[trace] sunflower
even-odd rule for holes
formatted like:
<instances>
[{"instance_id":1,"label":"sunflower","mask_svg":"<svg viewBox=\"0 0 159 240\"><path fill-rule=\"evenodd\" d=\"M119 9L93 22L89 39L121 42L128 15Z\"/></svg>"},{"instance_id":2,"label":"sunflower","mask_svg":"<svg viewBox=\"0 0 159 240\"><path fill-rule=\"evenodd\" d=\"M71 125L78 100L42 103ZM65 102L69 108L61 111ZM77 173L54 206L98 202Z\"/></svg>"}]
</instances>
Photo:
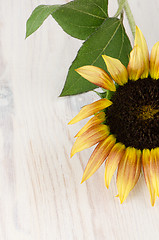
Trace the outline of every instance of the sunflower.
<instances>
[{"instance_id":1,"label":"sunflower","mask_svg":"<svg viewBox=\"0 0 159 240\"><path fill-rule=\"evenodd\" d=\"M134 46L130 54L129 62L127 68L117 59L104 55L102 56L107 67L109 74L99 67L92 66L85 66L81 67L76 70L80 75L92 83L111 92L111 98L104 98L85 106L81 110L68 124L73 124L88 117L93 116L81 130L76 135L77 138L72 148L71 157L76 153L97 144L88 162L83 175L82 183L95 173L98 168L105 162L105 184L108 189L112 177L117 168L117 184L118 196L122 204L139 179L141 168L143 168L144 175L147 186L150 193L150 200L153 207L157 196L159 197L159 81L157 81L159 78L159 41L154 45L149 58L148 50L146 41L140 29L136 27Z\"/></svg>"}]
</instances>

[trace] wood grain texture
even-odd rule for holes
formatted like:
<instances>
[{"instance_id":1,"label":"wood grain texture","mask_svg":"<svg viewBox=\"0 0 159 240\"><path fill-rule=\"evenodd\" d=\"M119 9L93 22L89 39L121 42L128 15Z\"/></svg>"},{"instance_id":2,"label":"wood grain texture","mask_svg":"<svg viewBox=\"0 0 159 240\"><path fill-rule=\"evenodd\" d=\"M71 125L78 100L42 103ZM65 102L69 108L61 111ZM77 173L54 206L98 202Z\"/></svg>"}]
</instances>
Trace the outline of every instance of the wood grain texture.
<instances>
[{"instance_id":1,"label":"wood grain texture","mask_svg":"<svg viewBox=\"0 0 159 240\"><path fill-rule=\"evenodd\" d=\"M148 191L145 184L143 174L140 178L138 183L125 202L121 205L118 198L114 197L117 192L114 175L109 191L104 186L104 165L86 183L80 184L82 174L92 150L88 149L76 155L70 160L70 152L76 132L82 127L84 121L74 126L66 125L78 112L82 106L97 99L96 94L90 93L72 97L58 98L63 86L69 67L82 43L81 41L72 38L65 34L55 21L50 16L37 32L25 40L25 27L26 21L34 8L40 4L55 4L68 2L56 0L14 0L16 1L6 0L1 3L0 16L0 240L120 240L140 240L159 239L159 201L156 202L155 207L151 207ZM159 1L135 0L130 2L137 25L141 28L147 40L149 48L159 40L158 22ZM111 0L110 5L110 14L115 13L117 8L116 0ZM129 28L127 33L131 36Z\"/></svg>"}]
</instances>

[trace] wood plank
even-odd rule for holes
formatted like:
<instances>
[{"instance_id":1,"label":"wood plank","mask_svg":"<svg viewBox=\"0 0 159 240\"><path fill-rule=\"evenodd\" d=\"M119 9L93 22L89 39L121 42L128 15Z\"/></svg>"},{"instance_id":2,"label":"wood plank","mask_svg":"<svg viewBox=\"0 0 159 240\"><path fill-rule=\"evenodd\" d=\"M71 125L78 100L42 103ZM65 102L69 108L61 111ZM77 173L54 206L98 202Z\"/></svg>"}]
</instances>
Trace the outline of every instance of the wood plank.
<instances>
[{"instance_id":1,"label":"wood plank","mask_svg":"<svg viewBox=\"0 0 159 240\"><path fill-rule=\"evenodd\" d=\"M82 174L92 150L88 149L76 155L70 160L70 152L76 132L83 126L84 121L74 126L66 125L72 117L76 115L82 106L97 99L95 93L89 93L72 97L59 98L69 67L74 58L82 42L65 34L55 21L50 16L36 33L25 40L25 23L34 8L40 4L54 4L67 2L54 0L38 1L29 0L25 1L17 0L8 0L1 2L0 17L0 126L0 240L50 240L54 239L61 240L91 240L156 239L159 234L159 211L158 207L159 201L156 202L155 207L151 207L148 191L145 184L143 174L136 186L123 205L119 204L119 199L114 197L117 193L114 175L109 191L104 186L104 165L86 183L80 184ZM159 1L142 0L130 1L136 22L142 30L147 40L149 48L159 40L158 19ZM116 13L116 0L111 0L110 13Z\"/></svg>"}]
</instances>

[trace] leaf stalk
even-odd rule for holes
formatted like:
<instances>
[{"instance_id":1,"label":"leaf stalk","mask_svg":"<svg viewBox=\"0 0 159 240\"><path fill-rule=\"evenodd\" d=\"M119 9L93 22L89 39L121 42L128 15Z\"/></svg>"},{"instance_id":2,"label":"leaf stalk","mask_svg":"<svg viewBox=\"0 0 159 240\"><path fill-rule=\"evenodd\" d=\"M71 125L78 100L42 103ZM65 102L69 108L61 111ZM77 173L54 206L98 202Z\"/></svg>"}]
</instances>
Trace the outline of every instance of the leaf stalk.
<instances>
[{"instance_id":1,"label":"leaf stalk","mask_svg":"<svg viewBox=\"0 0 159 240\"><path fill-rule=\"evenodd\" d=\"M119 6L120 8L120 4L122 4L126 14L129 24L130 28L134 38L135 38L135 32L136 26L134 18L128 2L128 0L122 1L124 0L118 0Z\"/></svg>"}]
</instances>

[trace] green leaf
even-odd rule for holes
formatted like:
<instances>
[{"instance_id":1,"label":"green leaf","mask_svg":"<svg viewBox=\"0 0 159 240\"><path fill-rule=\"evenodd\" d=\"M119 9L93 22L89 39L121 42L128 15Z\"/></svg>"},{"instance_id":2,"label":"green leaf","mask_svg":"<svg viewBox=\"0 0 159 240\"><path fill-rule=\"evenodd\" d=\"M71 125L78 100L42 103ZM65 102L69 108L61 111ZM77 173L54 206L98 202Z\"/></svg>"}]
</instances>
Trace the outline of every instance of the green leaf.
<instances>
[{"instance_id":1,"label":"green leaf","mask_svg":"<svg viewBox=\"0 0 159 240\"><path fill-rule=\"evenodd\" d=\"M63 29L64 31L73 37L84 40L94 32L103 22L108 16L107 10L108 6L108 0L75 0L59 7L55 12L51 13L54 18L59 24Z\"/></svg>"},{"instance_id":2,"label":"green leaf","mask_svg":"<svg viewBox=\"0 0 159 240\"><path fill-rule=\"evenodd\" d=\"M41 5L39 6L33 11L31 15L27 21L26 26L26 39L29 36L39 28L47 17L57 9L58 9L59 5Z\"/></svg>"},{"instance_id":3,"label":"green leaf","mask_svg":"<svg viewBox=\"0 0 159 240\"><path fill-rule=\"evenodd\" d=\"M94 65L106 70L106 67L101 55L105 54L112 57L119 59L126 67L129 59L129 54L132 48L121 21L116 18L107 18L98 30L88 38L80 49L76 58L72 64L69 70L67 78L61 96L73 95L86 92L97 88L97 86L91 83L80 76L75 70L75 69L85 65Z\"/></svg>"}]
</instances>

